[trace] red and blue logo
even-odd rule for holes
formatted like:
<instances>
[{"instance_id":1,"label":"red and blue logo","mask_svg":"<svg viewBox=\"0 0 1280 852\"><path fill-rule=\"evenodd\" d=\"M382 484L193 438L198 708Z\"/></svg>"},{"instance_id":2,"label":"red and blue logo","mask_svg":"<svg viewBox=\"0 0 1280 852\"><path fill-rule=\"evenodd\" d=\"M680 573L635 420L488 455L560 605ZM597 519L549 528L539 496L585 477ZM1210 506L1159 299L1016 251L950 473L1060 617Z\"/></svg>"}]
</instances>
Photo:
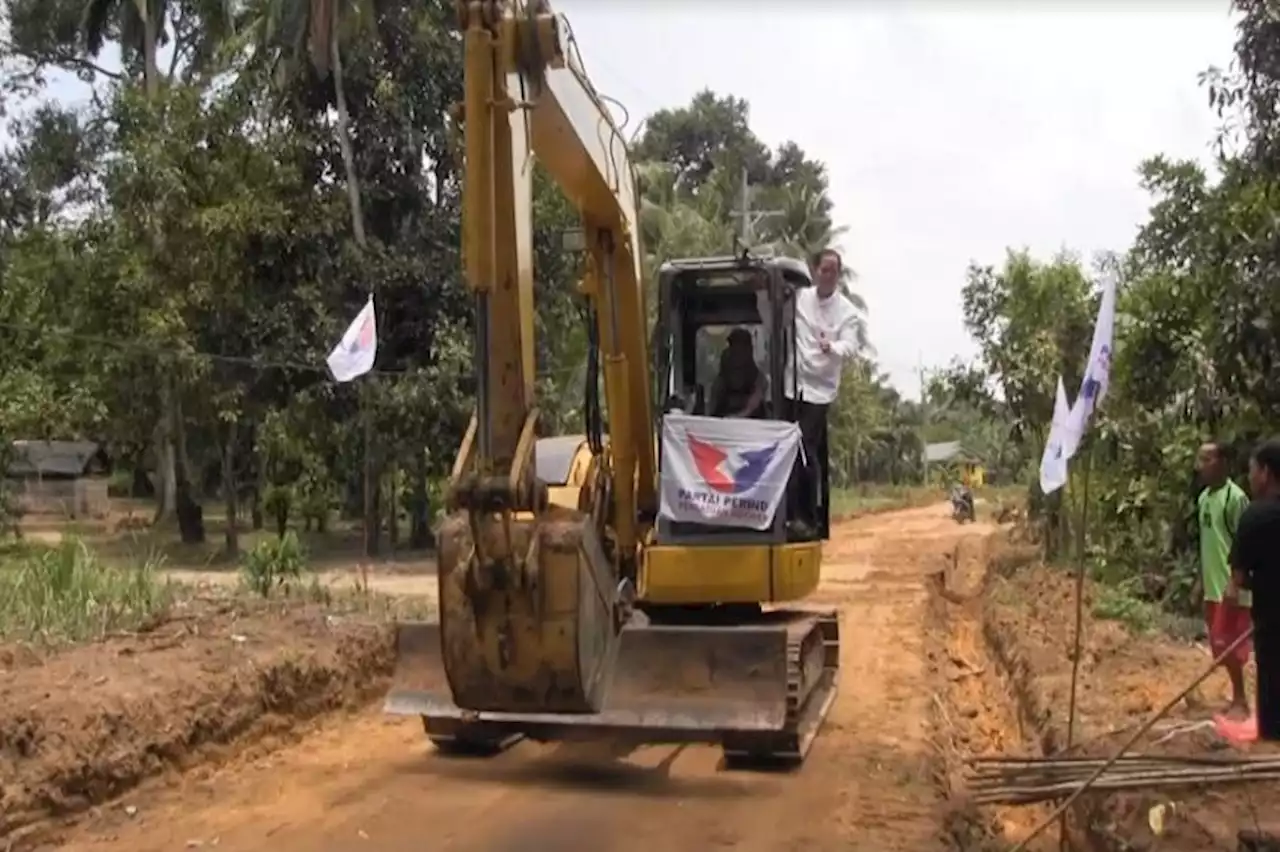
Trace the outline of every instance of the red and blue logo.
<instances>
[{"instance_id":1,"label":"red and blue logo","mask_svg":"<svg viewBox=\"0 0 1280 852\"><path fill-rule=\"evenodd\" d=\"M364 317L358 332L347 348L348 353L354 355L363 350L367 350L373 347L375 342L375 319L371 310Z\"/></svg>"},{"instance_id":2,"label":"red and blue logo","mask_svg":"<svg viewBox=\"0 0 1280 852\"><path fill-rule=\"evenodd\" d=\"M698 473L711 489L722 494L741 494L751 490L759 484L780 446L777 442L759 449L749 450L729 450L703 439L698 438L686 431L686 441Z\"/></svg>"}]
</instances>

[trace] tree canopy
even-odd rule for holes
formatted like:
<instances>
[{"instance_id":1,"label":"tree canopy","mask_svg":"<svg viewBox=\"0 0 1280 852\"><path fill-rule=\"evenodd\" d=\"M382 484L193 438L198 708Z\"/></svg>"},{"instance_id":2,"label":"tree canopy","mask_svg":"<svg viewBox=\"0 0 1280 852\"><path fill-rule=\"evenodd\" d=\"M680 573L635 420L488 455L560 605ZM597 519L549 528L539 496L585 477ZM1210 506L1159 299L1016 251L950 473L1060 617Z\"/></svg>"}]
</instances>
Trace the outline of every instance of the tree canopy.
<instances>
[{"instance_id":1,"label":"tree canopy","mask_svg":"<svg viewBox=\"0 0 1280 852\"><path fill-rule=\"evenodd\" d=\"M1223 122L1212 179L1204 164L1153 156L1138 167L1139 181L1152 198L1149 216L1124 254L1096 259L1091 267L1069 254L1043 261L1013 249L999 266L971 266L964 289L964 320L982 355L978 365L958 365L935 380L935 392L997 414L1009 426L1007 462L1033 481L1051 418L1056 377L1074 391L1085 363L1098 294L1094 281L1104 265L1117 275L1120 287L1111 389L1076 463L1075 499L1081 497L1083 470L1091 471L1089 555L1100 575L1184 609L1194 598L1194 454L1202 441L1218 441L1229 450L1242 481L1249 451L1258 440L1280 431L1280 291L1276 286L1280 249L1274 236L1280 216L1280 126L1277 121L1280 92L1280 24L1263 0L1236 0L1237 36L1233 71L1211 70L1203 76L1208 102Z\"/></svg>"},{"instance_id":2,"label":"tree canopy","mask_svg":"<svg viewBox=\"0 0 1280 852\"><path fill-rule=\"evenodd\" d=\"M398 518L409 518L409 544L428 544L437 483L447 473L472 404L471 301L460 278L460 156L453 107L461 98L461 51L450 2L370 3L359 0L90 0L6 0L0 56L10 141L0 153L0 326L6 338L6 368L0 375L0 447L17 438L91 439L105 446L121 490L156 498L158 522L176 517L187 540L203 539L202 506L221 503L229 517L226 547L234 552L240 523L283 525L292 517L323 525L332 514L365 515L366 525L399 542ZM747 101L706 90L688 104L652 114L634 147L643 193L642 223L650 270L665 258L731 252L745 173L750 208L776 212L749 224L753 244L801 258L839 241L825 167L786 139L772 148L752 131ZM561 231L575 223L575 212L545 175L535 174L535 237L540 405L556 430L579 430L587 341L576 288L580 259L562 249ZM901 433L914 416L880 376L867 356L850 368L851 402L838 413L840 481L874 476L911 477L918 470L918 436ZM323 357L372 290L379 308L379 368L359 388L330 381ZM83 103L59 103L50 87L57 74L74 74L91 94ZM370 416L371 443L362 432L361 410ZM862 308L850 274L846 293Z\"/></svg>"}]
</instances>

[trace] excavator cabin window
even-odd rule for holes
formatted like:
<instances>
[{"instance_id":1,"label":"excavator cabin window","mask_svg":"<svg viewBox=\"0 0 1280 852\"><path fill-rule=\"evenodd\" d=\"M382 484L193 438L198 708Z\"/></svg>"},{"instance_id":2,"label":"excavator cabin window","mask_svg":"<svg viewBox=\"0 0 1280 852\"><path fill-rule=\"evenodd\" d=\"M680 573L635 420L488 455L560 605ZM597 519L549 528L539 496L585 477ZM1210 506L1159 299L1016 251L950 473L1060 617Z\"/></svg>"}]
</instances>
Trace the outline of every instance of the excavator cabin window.
<instances>
[{"instance_id":1,"label":"excavator cabin window","mask_svg":"<svg viewBox=\"0 0 1280 852\"><path fill-rule=\"evenodd\" d=\"M749 399L744 376L754 373L752 389L758 384L762 403L748 415L777 419L786 416L779 391L783 387L789 352L794 343L794 320L790 290L811 284L805 265L789 259L757 259L748 257L669 262L663 265L659 277L659 306L652 350L656 363L655 409L660 412L678 411L705 416L742 415L742 407L724 403L725 378L737 378L735 392ZM759 308L762 293L770 308L763 317ZM745 356L748 337L751 355L749 365ZM731 336L739 341L731 346Z\"/></svg>"}]
</instances>

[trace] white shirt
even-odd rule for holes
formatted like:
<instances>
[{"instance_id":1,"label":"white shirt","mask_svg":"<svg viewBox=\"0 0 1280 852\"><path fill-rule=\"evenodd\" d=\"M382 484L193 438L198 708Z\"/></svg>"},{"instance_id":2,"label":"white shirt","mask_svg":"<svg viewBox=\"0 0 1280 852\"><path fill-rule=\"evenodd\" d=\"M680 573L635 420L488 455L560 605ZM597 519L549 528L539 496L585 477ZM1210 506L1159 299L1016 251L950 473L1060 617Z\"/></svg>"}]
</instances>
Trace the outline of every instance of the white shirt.
<instances>
[{"instance_id":1,"label":"white shirt","mask_svg":"<svg viewBox=\"0 0 1280 852\"><path fill-rule=\"evenodd\" d=\"M800 386L800 397L803 401L816 404L829 404L836 398L845 361L852 358L858 351L856 330L858 315L851 301L838 289L826 298L819 297L816 285L795 290L795 356L799 361L799 370L793 370L793 352L788 350L784 392L787 398L796 399L794 384L797 378ZM761 290L757 295L757 305L761 316L767 324L769 307L768 294ZM822 352L822 341L830 343L830 352Z\"/></svg>"}]
</instances>

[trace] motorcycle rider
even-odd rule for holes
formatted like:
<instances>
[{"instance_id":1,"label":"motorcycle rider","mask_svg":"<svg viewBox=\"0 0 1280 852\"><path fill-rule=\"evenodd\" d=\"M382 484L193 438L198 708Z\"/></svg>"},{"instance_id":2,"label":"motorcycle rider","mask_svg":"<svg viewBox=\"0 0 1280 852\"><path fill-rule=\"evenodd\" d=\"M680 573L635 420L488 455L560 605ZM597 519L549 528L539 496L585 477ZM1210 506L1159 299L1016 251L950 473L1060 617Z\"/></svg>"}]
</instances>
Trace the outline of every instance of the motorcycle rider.
<instances>
[{"instance_id":1,"label":"motorcycle rider","mask_svg":"<svg viewBox=\"0 0 1280 852\"><path fill-rule=\"evenodd\" d=\"M971 476L967 466L962 472L960 481L953 487L950 495L954 513L971 520L975 518L975 508L974 497L971 486Z\"/></svg>"}]
</instances>

